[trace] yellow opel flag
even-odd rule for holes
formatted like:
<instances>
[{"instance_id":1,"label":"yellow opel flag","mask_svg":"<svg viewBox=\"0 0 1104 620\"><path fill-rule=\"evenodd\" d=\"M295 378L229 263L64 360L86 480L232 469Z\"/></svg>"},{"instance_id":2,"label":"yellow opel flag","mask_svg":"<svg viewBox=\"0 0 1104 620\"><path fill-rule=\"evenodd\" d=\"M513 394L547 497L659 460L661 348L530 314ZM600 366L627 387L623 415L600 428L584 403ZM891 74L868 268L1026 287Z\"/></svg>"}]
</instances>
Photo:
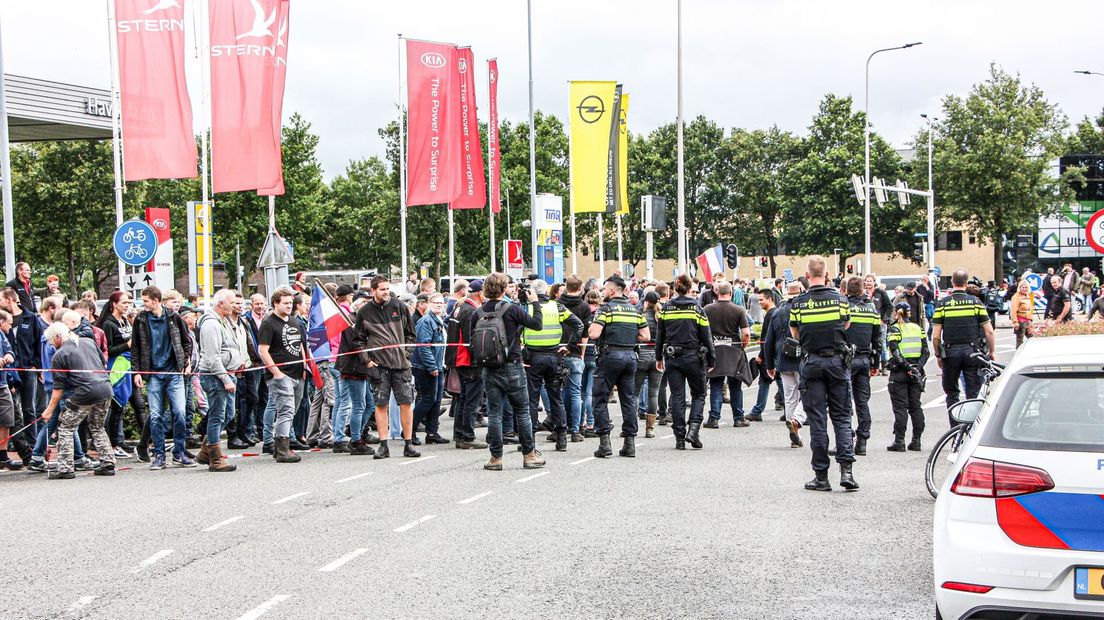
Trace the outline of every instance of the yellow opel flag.
<instances>
[{"instance_id":1,"label":"yellow opel flag","mask_svg":"<svg viewBox=\"0 0 1104 620\"><path fill-rule=\"evenodd\" d=\"M571 171L571 205L574 213L607 213L607 198L609 159L611 152L611 132L615 111L616 81L571 81L570 86L570 138L569 151Z\"/></svg>"},{"instance_id":2,"label":"yellow opel flag","mask_svg":"<svg viewBox=\"0 0 1104 620\"><path fill-rule=\"evenodd\" d=\"M618 204L617 213L621 215L629 215L627 186L627 173L628 169L627 156L628 143L627 130L627 114L629 103L629 94L621 94L619 109L620 114L619 131L619 139L617 152L618 166Z\"/></svg>"}]
</instances>

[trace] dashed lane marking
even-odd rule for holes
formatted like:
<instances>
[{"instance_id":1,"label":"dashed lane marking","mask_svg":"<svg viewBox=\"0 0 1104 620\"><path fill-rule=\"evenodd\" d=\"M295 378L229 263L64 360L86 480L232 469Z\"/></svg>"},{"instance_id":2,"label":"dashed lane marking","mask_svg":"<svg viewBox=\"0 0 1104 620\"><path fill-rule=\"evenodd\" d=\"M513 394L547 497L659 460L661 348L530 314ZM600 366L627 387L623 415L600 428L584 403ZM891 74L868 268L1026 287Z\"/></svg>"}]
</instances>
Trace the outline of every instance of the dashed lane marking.
<instances>
[{"instance_id":1,"label":"dashed lane marking","mask_svg":"<svg viewBox=\"0 0 1104 620\"><path fill-rule=\"evenodd\" d=\"M204 529L203 532L211 532L219 529L225 526L245 518L245 515L239 515L227 519Z\"/></svg>"},{"instance_id":2,"label":"dashed lane marking","mask_svg":"<svg viewBox=\"0 0 1104 620\"><path fill-rule=\"evenodd\" d=\"M355 475L336 481L335 484L338 484L354 480L371 475L375 472L366 472L359 474Z\"/></svg>"},{"instance_id":3,"label":"dashed lane marking","mask_svg":"<svg viewBox=\"0 0 1104 620\"><path fill-rule=\"evenodd\" d=\"M93 602L97 597L95 596L83 596L69 606L67 609L68 612L72 612L77 611Z\"/></svg>"},{"instance_id":4,"label":"dashed lane marking","mask_svg":"<svg viewBox=\"0 0 1104 620\"><path fill-rule=\"evenodd\" d=\"M368 551L368 548L359 548L340 557L326 565L319 568L317 572L333 572L345 564Z\"/></svg>"},{"instance_id":5,"label":"dashed lane marking","mask_svg":"<svg viewBox=\"0 0 1104 620\"><path fill-rule=\"evenodd\" d=\"M462 505L469 504L479 500L492 494L494 491L487 491L459 501L458 500L457 504Z\"/></svg>"},{"instance_id":6,"label":"dashed lane marking","mask_svg":"<svg viewBox=\"0 0 1104 620\"><path fill-rule=\"evenodd\" d=\"M398 527L393 530L395 532L404 532L409 530L436 517L436 515L426 515L416 520Z\"/></svg>"},{"instance_id":7,"label":"dashed lane marking","mask_svg":"<svg viewBox=\"0 0 1104 620\"><path fill-rule=\"evenodd\" d=\"M136 569L139 570L150 566L175 552L173 549L164 549L141 561Z\"/></svg>"},{"instance_id":8,"label":"dashed lane marking","mask_svg":"<svg viewBox=\"0 0 1104 620\"><path fill-rule=\"evenodd\" d=\"M290 595L281 594L275 596L242 615L236 620L255 620L263 615L280 603L290 598Z\"/></svg>"},{"instance_id":9,"label":"dashed lane marking","mask_svg":"<svg viewBox=\"0 0 1104 620\"><path fill-rule=\"evenodd\" d=\"M591 456L569 463L569 465L578 465L586 462L591 461L596 459L596 457L592 456Z\"/></svg>"},{"instance_id":10,"label":"dashed lane marking","mask_svg":"<svg viewBox=\"0 0 1104 620\"><path fill-rule=\"evenodd\" d=\"M310 494L310 492L300 492L281 499L275 501L270 504L272 505L276 505L285 503L293 500Z\"/></svg>"},{"instance_id":11,"label":"dashed lane marking","mask_svg":"<svg viewBox=\"0 0 1104 620\"><path fill-rule=\"evenodd\" d=\"M932 400L927 403L923 404L922 409L927 409L936 408L945 405L945 398L943 395Z\"/></svg>"},{"instance_id":12,"label":"dashed lane marking","mask_svg":"<svg viewBox=\"0 0 1104 620\"><path fill-rule=\"evenodd\" d=\"M409 465L420 462L424 462L433 459L438 458L439 455L431 455L429 456L425 456L418 458L408 460L398 463L399 465L404 466Z\"/></svg>"},{"instance_id":13,"label":"dashed lane marking","mask_svg":"<svg viewBox=\"0 0 1104 620\"><path fill-rule=\"evenodd\" d=\"M544 471L519 479L514 482L518 483L524 483L533 480L542 476L547 475L552 472Z\"/></svg>"}]
</instances>

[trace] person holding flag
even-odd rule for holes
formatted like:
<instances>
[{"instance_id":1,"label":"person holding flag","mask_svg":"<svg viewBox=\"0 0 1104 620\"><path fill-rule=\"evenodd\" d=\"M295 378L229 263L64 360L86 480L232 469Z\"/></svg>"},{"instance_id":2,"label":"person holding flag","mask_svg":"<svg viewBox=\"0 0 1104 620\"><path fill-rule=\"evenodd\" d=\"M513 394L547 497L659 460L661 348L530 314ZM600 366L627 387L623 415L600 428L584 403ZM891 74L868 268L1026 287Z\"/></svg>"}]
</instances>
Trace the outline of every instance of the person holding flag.
<instances>
[{"instance_id":1,"label":"person holding flag","mask_svg":"<svg viewBox=\"0 0 1104 620\"><path fill-rule=\"evenodd\" d=\"M333 448L333 429L331 424L333 412L337 406L337 377L332 370L336 357L342 331L351 325L347 311L338 303L339 299L348 299L354 291L347 285L336 286L331 283L320 285L317 281L312 291L308 327L309 350L313 359L318 361L319 373L322 380L322 387L314 392L308 422L307 438L310 447ZM337 299L333 298L332 293L337 293Z\"/></svg>"}]
</instances>

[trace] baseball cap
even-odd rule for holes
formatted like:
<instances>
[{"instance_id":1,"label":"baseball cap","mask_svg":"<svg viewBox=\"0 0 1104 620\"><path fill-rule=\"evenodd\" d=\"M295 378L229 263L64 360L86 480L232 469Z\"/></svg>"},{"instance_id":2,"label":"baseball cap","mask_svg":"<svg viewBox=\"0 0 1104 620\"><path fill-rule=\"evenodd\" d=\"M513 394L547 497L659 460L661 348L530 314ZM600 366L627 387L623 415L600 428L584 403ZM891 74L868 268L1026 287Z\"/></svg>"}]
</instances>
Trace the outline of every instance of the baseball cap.
<instances>
[{"instance_id":1,"label":"baseball cap","mask_svg":"<svg viewBox=\"0 0 1104 620\"><path fill-rule=\"evenodd\" d=\"M346 284L342 284L337 287L336 292L336 296L340 297L352 295L355 291L350 285Z\"/></svg>"},{"instance_id":2,"label":"baseball cap","mask_svg":"<svg viewBox=\"0 0 1104 620\"><path fill-rule=\"evenodd\" d=\"M469 284L469 292L481 292L483 288L483 280L479 279L476 279Z\"/></svg>"},{"instance_id":3,"label":"baseball cap","mask_svg":"<svg viewBox=\"0 0 1104 620\"><path fill-rule=\"evenodd\" d=\"M428 302L430 298L431 295L428 293L419 293L416 298L417 302Z\"/></svg>"},{"instance_id":4,"label":"baseball cap","mask_svg":"<svg viewBox=\"0 0 1104 620\"><path fill-rule=\"evenodd\" d=\"M904 310L907 312L911 312L911 306L906 302L899 302L894 305L894 310Z\"/></svg>"},{"instance_id":5,"label":"baseball cap","mask_svg":"<svg viewBox=\"0 0 1104 620\"><path fill-rule=\"evenodd\" d=\"M905 288L909 290L914 290L917 286L916 282L912 281L905 283Z\"/></svg>"},{"instance_id":6,"label":"baseball cap","mask_svg":"<svg viewBox=\"0 0 1104 620\"><path fill-rule=\"evenodd\" d=\"M660 296L655 292L653 291L646 294L644 300L647 303L657 304L660 300Z\"/></svg>"}]
</instances>

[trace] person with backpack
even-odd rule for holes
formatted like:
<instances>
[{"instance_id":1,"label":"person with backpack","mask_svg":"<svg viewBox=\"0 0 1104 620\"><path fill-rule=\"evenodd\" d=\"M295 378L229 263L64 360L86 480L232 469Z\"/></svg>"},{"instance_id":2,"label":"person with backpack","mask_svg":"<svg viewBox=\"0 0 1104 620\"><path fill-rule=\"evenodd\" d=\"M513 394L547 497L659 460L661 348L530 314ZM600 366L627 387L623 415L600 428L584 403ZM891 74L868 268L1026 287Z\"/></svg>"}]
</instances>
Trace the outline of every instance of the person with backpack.
<instances>
[{"instance_id":1,"label":"person with backpack","mask_svg":"<svg viewBox=\"0 0 1104 620\"><path fill-rule=\"evenodd\" d=\"M482 378L485 386L488 410L488 439L491 458L484 466L485 470L502 471L503 437L503 401L508 400L524 457L522 466L527 469L542 468L546 462L535 448L530 414L526 372L521 362L520 334L524 328L538 330L543 327L543 312L531 287L524 289L530 312L522 305L502 301L510 281L504 273L493 273L483 283L484 304L472 314L470 350L473 364L482 369Z\"/></svg>"},{"instance_id":2,"label":"person with backpack","mask_svg":"<svg viewBox=\"0 0 1104 620\"><path fill-rule=\"evenodd\" d=\"M986 286L981 290L982 301L989 318L991 325L996 326L996 316L1002 305L1003 297L999 289L996 285L994 281L989 281Z\"/></svg>"},{"instance_id":3,"label":"person with backpack","mask_svg":"<svg viewBox=\"0 0 1104 620\"><path fill-rule=\"evenodd\" d=\"M484 449L488 447L486 443L477 440L475 435L476 421L483 398L484 386L481 371L473 362L468 345L471 339L472 318L483 302L482 294L483 280L475 280L468 285L466 296L458 300L449 316L447 332L447 341L449 345L445 351L445 362L452 372L456 372L460 385L460 394L453 397L453 439L457 450Z\"/></svg>"}]
</instances>

